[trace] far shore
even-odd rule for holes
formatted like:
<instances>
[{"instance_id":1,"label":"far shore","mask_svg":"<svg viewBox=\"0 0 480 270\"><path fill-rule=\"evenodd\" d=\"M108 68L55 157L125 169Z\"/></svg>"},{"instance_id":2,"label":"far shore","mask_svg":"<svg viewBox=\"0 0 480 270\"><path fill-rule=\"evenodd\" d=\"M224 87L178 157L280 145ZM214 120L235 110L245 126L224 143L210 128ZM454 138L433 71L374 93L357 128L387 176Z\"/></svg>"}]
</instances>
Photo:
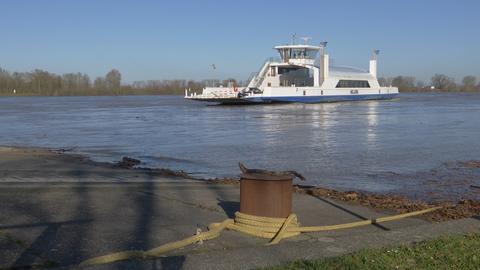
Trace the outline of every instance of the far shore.
<instances>
[{"instance_id":1,"label":"far shore","mask_svg":"<svg viewBox=\"0 0 480 270\"><path fill-rule=\"evenodd\" d=\"M169 93L155 92L140 92L142 93L134 92L124 92L117 94L107 93L85 94L80 92L67 95L57 95L53 94L49 95L39 95L30 93L26 94L22 94L21 92L7 94L5 93L0 93L0 97L96 97L119 96L173 96L184 97L183 90L176 93L167 92ZM404 93L407 94L413 94L417 93L420 94L452 94L456 93L461 94L475 94L480 93L480 90L471 91L459 90L425 90L401 90L400 94Z\"/></svg>"}]
</instances>

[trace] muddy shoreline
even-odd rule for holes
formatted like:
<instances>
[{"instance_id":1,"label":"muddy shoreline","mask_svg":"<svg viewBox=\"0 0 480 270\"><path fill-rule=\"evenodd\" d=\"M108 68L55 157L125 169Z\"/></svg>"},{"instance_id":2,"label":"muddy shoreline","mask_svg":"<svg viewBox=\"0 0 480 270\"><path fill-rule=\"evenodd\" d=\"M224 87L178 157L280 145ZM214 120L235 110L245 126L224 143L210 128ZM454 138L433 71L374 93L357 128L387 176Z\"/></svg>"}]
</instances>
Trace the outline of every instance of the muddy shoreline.
<instances>
[{"instance_id":1,"label":"muddy shoreline","mask_svg":"<svg viewBox=\"0 0 480 270\"><path fill-rule=\"evenodd\" d=\"M392 194L387 195L355 191L341 191L320 187L305 186L299 185L295 185L293 190L297 193L306 194L317 197L323 198L327 198L338 201L366 206L381 211L391 211L398 214L412 212L438 206L442 206L442 209L422 215L422 218L434 222L438 222L461 219L463 218L480 217L480 201L470 200L461 200L456 202L450 201L439 201L431 203L418 200L413 200L403 196ZM213 184L240 185L239 179L214 179L206 181Z\"/></svg>"},{"instance_id":2,"label":"muddy shoreline","mask_svg":"<svg viewBox=\"0 0 480 270\"><path fill-rule=\"evenodd\" d=\"M77 176L92 173L113 180L116 174L120 174L118 182L142 181L140 176L148 176L150 180L155 182L157 178L166 179L174 181L205 181L210 184L239 185L239 178L206 179L194 177L183 171L178 171L162 168L151 168L141 167L141 161L128 157L124 157L119 161L114 163L93 161L87 157L69 152L69 149L52 149L21 147L10 147L0 146L0 181L7 182L11 179L19 181L35 177L32 181L42 182L42 180L49 181L63 181L64 174L69 176L74 181L84 181ZM355 191L341 191L322 187L295 185L295 192L369 207L378 210L402 213L424 209L434 206L442 206L442 209L423 216L427 220L436 222L473 217L480 217L480 201L476 200L466 199L455 201L444 201L440 200L432 201L413 200L404 196L393 194L383 194ZM468 168L476 169L480 168L480 161L468 161L460 164ZM480 192L474 185L471 192ZM49 177L42 178L43 174Z\"/></svg>"},{"instance_id":3,"label":"muddy shoreline","mask_svg":"<svg viewBox=\"0 0 480 270\"><path fill-rule=\"evenodd\" d=\"M10 181L17 182L16 179L22 183L21 178L25 178L26 183L30 180L48 180L49 177L60 178L67 175L75 177L82 173L87 174L97 174L108 177L108 173L116 173L114 174L130 173L126 175L133 173L145 174L153 177L156 176L174 179L180 179L197 180L185 172L172 170L165 168L150 168L138 166L132 166L123 160L116 162L100 162L91 160L89 157L79 154L72 153L67 149L55 149L31 147L4 146L0 146L0 181L5 182L5 178L12 176ZM91 181L85 179L77 178L76 181ZM123 179L120 181L129 181Z\"/></svg>"}]
</instances>

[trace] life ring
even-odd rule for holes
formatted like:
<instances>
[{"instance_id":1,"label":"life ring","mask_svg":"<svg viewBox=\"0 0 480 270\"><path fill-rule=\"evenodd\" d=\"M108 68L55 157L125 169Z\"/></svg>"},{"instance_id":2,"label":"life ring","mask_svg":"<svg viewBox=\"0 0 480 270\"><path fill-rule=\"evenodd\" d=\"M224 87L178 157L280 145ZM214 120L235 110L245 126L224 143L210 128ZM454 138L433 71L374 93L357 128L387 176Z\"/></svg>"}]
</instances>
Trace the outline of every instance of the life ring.
<instances>
[{"instance_id":1,"label":"life ring","mask_svg":"<svg viewBox=\"0 0 480 270\"><path fill-rule=\"evenodd\" d=\"M234 86L233 88L234 92L237 92L238 90L237 86Z\"/></svg>"}]
</instances>

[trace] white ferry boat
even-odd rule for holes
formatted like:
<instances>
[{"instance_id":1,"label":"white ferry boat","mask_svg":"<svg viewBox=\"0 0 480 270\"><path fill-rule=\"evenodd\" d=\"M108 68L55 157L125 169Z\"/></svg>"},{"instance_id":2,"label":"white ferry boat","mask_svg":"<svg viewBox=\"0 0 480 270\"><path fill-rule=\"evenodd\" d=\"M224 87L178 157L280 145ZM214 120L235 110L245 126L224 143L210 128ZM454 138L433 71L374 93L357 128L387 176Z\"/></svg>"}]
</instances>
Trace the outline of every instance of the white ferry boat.
<instances>
[{"instance_id":1,"label":"white ferry boat","mask_svg":"<svg viewBox=\"0 0 480 270\"><path fill-rule=\"evenodd\" d=\"M306 44L295 44L290 45L283 45L273 47L280 53L280 61L267 60L258 73L254 74L246 87L239 87L235 85L214 87L205 87L199 95L189 89L185 89L185 99L226 104L284 103L289 102L310 103L365 100L394 99L399 93L397 87L380 87L377 78L377 58L379 51L375 50L370 61L368 71L347 67L338 67L330 66L329 56L326 52L326 42L322 42L320 46L314 46ZM320 56L317 62L317 56L320 51Z\"/></svg>"}]
</instances>

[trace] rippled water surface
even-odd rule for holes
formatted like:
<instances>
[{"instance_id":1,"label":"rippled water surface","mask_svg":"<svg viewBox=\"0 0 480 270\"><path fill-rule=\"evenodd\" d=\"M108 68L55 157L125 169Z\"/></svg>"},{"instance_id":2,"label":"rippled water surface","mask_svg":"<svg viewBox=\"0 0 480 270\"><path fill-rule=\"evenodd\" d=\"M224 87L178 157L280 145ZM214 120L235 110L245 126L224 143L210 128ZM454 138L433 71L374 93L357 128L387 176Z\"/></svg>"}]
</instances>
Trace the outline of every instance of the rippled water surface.
<instances>
[{"instance_id":1,"label":"rippled water surface","mask_svg":"<svg viewBox=\"0 0 480 270\"><path fill-rule=\"evenodd\" d=\"M212 106L185 100L176 96L80 97L0 97L0 136L2 145L35 146L58 148L74 148L75 152L86 154L95 160L113 161L127 155L141 159L145 166L180 169L199 176L217 177L238 175L237 162L241 161L249 166L271 169L294 169L304 174L312 183L333 188L402 193L412 196L433 196L437 193L479 196L468 189L469 184L480 184L478 169L460 167L456 162L480 159L480 94L402 94L399 99L391 101L371 101L318 104L257 105L253 106Z\"/></svg>"}]
</instances>

